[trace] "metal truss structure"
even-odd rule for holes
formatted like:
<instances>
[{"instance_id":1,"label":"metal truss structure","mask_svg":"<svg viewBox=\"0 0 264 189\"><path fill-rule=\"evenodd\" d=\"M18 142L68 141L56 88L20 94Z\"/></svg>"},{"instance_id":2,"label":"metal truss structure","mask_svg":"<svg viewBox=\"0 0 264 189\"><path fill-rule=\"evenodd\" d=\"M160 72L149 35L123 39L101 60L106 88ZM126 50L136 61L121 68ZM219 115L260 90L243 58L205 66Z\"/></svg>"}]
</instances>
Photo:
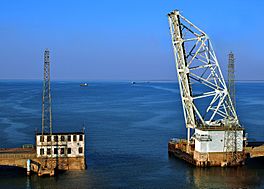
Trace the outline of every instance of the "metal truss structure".
<instances>
[{"instance_id":1,"label":"metal truss structure","mask_svg":"<svg viewBox=\"0 0 264 189\"><path fill-rule=\"evenodd\" d=\"M230 95L230 97L235 108L236 101L235 100L235 76L234 72L235 68L234 62L235 58L234 60L234 55L231 51L228 56L229 57L228 62L228 91Z\"/></svg>"},{"instance_id":2,"label":"metal truss structure","mask_svg":"<svg viewBox=\"0 0 264 189\"><path fill-rule=\"evenodd\" d=\"M188 141L190 138L190 129L193 129L197 127L226 126L239 126L237 115L233 105L225 82L213 48L208 35L180 14L180 11L175 10L168 15L176 66L178 77L179 86L181 94L183 109L186 125L188 129Z\"/></svg>"},{"instance_id":3,"label":"metal truss structure","mask_svg":"<svg viewBox=\"0 0 264 189\"><path fill-rule=\"evenodd\" d=\"M44 74L43 87L42 106L42 138L44 138L44 134L48 134L52 135L52 120L51 101L50 82L50 66L49 51L47 48L44 53Z\"/></svg>"},{"instance_id":4,"label":"metal truss structure","mask_svg":"<svg viewBox=\"0 0 264 189\"><path fill-rule=\"evenodd\" d=\"M47 150L47 154L50 153L51 157L51 158L47 159L49 157L44 154L44 150L42 147L43 153L44 157L42 157L41 170L49 170L49 171L53 170L52 155L53 155L52 138L52 119L51 98L50 77L50 53L48 49L47 48L44 52L44 73L43 86L42 107L42 134L41 139L42 145L45 144L44 136L47 135L47 143L46 145L48 146ZM48 151L49 148L49 152Z\"/></svg>"},{"instance_id":5,"label":"metal truss structure","mask_svg":"<svg viewBox=\"0 0 264 189\"><path fill-rule=\"evenodd\" d=\"M232 153L231 160L232 161L236 161L237 159L237 143L243 143L243 141L239 141L240 137L237 137L237 130L236 132L237 127L231 127L233 128L227 127L229 128L225 131L224 146L224 151L226 152L226 156L224 158L225 161L229 161L227 157L230 152ZM235 86L234 61L234 55L231 51L228 56L228 91L232 102L234 107L235 107Z\"/></svg>"}]
</instances>

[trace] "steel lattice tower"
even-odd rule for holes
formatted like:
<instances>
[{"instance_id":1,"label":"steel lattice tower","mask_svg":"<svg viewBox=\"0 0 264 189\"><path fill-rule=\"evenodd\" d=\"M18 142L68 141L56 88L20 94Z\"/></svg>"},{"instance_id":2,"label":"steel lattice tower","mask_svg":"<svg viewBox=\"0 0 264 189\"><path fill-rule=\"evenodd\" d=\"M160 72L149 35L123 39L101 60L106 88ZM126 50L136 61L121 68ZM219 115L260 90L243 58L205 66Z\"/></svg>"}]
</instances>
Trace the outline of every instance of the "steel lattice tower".
<instances>
[{"instance_id":1,"label":"steel lattice tower","mask_svg":"<svg viewBox=\"0 0 264 189\"><path fill-rule=\"evenodd\" d=\"M235 82L234 65L234 55L231 51L228 56L229 56L228 69L228 89L230 96L230 97L231 98L234 108L236 103L235 100Z\"/></svg>"},{"instance_id":2,"label":"steel lattice tower","mask_svg":"<svg viewBox=\"0 0 264 189\"><path fill-rule=\"evenodd\" d=\"M176 66L181 95L184 116L187 129L187 139L190 140L190 130L201 127L213 127L217 125L222 125L226 126L233 125L239 125L237 114L233 105L215 53L210 40L207 34L184 17L177 10L172 12L168 15L169 21Z\"/></svg>"},{"instance_id":3,"label":"steel lattice tower","mask_svg":"<svg viewBox=\"0 0 264 189\"><path fill-rule=\"evenodd\" d=\"M52 135L52 117L51 104L51 100L50 81L50 66L49 51L47 48L44 53L44 71L43 88L42 107L42 138L44 134L48 134Z\"/></svg>"}]
</instances>

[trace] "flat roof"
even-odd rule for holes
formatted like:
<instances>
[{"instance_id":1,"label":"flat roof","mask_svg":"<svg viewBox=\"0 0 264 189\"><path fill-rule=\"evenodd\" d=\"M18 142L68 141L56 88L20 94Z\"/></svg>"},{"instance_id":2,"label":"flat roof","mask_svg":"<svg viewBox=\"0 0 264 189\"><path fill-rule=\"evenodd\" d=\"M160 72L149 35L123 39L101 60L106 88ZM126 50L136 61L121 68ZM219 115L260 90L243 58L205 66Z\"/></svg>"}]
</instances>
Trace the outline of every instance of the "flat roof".
<instances>
[{"instance_id":1,"label":"flat roof","mask_svg":"<svg viewBox=\"0 0 264 189\"><path fill-rule=\"evenodd\" d=\"M79 134L84 134L84 132L53 132L52 135L67 135L76 134L81 135ZM47 135L51 135L48 133L44 133L45 137ZM36 133L36 135L42 135L42 133Z\"/></svg>"},{"instance_id":2,"label":"flat roof","mask_svg":"<svg viewBox=\"0 0 264 189\"><path fill-rule=\"evenodd\" d=\"M232 127L226 126L200 126L202 127L197 127L194 129L198 129L204 131L229 131L227 130L232 131L236 131L234 130L240 131L245 129L241 127L237 127L233 126Z\"/></svg>"}]
</instances>

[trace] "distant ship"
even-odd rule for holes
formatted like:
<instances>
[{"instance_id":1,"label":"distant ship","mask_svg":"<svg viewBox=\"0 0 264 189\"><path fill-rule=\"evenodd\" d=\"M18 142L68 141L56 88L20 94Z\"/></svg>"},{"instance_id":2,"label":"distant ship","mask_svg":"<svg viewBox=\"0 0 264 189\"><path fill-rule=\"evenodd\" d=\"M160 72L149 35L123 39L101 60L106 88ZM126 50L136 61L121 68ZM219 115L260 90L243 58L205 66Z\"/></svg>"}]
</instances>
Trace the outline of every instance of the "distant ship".
<instances>
[{"instance_id":1,"label":"distant ship","mask_svg":"<svg viewBox=\"0 0 264 189\"><path fill-rule=\"evenodd\" d=\"M81 83L80 86L85 87L83 86L88 86L88 84L86 83Z\"/></svg>"},{"instance_id":2,"label":"distant ship","mask_svg":"<svg viewBox=\"0 0 264 189\"><path fill-rule=\"evenodd\" d=\"M132 81L131 84L133 84L133 85L137 83L134 81Z\"/></svg>"}]
</instances>

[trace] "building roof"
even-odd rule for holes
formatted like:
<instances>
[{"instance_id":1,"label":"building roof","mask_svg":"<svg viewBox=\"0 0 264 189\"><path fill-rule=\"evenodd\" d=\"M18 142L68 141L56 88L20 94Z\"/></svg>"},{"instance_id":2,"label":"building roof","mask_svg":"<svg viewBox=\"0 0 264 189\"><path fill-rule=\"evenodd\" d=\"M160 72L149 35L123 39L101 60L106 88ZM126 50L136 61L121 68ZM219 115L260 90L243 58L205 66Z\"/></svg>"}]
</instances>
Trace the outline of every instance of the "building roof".
<instances>
[{"instance_id":1,"label":"building roof","mask_svg":"<svg viewBox=\"0 0 264 189\"><path fill-rule=\"evenodd\" d=\"M76 134L77 135L84 134L84 132L53 132L52 135L69 135ZM49 133L44 133L45 136L50 135ZM42 135L42 133L36 133L36 135Z\"/></svg>"},{"instance_id":2,"label":"building roof","mask_svg":"<svg viewBox=\"0 0 264 189\"><path fill-rule=\"evenodd\" d=\"M239 131L244 130L244 128L240 127L236 127L220 126L211 126L205 127L205 126L203 127L199 127L195 128L203 131L236 131L234 130Z\"/></svg>"}]
</instances>

